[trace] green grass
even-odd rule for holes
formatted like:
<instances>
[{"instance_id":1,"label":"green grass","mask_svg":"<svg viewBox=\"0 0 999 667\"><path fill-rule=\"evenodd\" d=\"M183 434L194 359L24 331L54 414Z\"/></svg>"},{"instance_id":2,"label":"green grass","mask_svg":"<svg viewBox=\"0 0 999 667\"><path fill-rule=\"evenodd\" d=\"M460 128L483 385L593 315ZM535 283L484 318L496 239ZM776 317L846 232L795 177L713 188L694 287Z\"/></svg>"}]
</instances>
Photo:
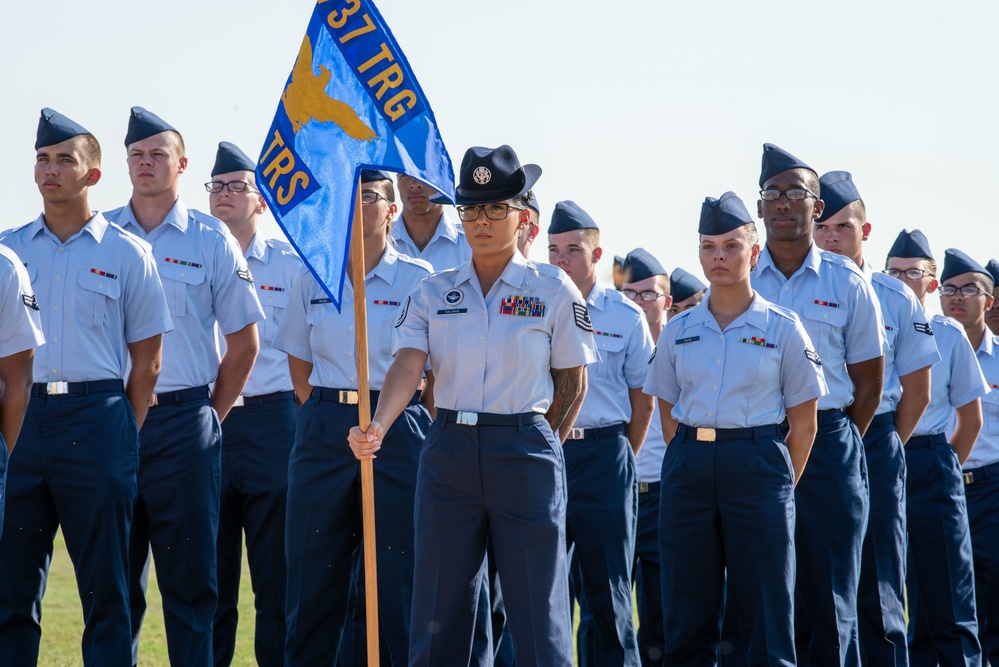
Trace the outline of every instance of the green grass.
<instances>
[{"instance_id":1,"label":"green grass","mask_svg":"<svg viewBox=\"0 0 999 667\"><path fill-rule=\"evenodd\" d=\"M73 568L60 531L56 540L46 593L43 602L42 634L38 664L50 667L75 667L82 664L80 645L83 628L82 613ZM148 605L143 627L140 651L140 666L145 667L169 667L160 595L156 583L154 567L150 567ZM239 628L235 655L232 665L239 667L251 667L256 664L253 652L254 630L253 624L254 616L252 590L244 553L239 602Z\"/></svg>"}]
</instances>

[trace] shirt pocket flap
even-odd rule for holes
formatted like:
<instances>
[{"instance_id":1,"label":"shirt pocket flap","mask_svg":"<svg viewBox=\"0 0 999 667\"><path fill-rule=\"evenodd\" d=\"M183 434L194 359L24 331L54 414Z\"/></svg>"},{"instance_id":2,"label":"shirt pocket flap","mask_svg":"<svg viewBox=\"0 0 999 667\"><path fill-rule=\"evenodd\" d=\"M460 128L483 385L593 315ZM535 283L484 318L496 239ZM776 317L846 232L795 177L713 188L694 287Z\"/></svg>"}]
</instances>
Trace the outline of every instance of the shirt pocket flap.
<instances>
[{"instance_id":1,"label":"shirt pocket flap","mask_svg":"<svg viewBox=\"0 0 999 667\"><path fill-rule=\"evenodd\" d=\"M118 279L113 278L88 271L81 271L78 276L78 285L83 289L94 293L101 294L108 298L117 299L121 296L121 287Z\"/></svg>"},{"instance_id":2,"label":"shirt pocket flap","mask_svg":"<svg viewBox=\"0 0 999 667\"><path fill-rule=\"evenodd\" d=\"M597 349L602 352L610 352L608 353L620 352L624 350L627 342L624 337L618 334L613 334L609 332L605 333L599 333L594 330L594 338Z\"/></svg>"},{"instance_id":3,"label":"shirt pocket flap","mask_svg":"<svg viewBox=\"0 0 999 667\"><path fill-rule=\"evenodd\" d=\"M184 283L190 285L197 285L203 283L206 278L206 270L202 267L195 267L187 265L175 264L167 262L162 262L158 267L162 278Z\"/></svg>"},{"instance_id":4,"label":"shirt pocket flap","mask_svg":"<svg viewBox=\"0 0 999 667\"><path fill-rule=\"evenodd\" d=\"M846 322L847 314L844 308L837 306L836 307L814 303L805 305L804 312L805 317L811 320L828 324L835 327L843 327Z\"/></svg>"},{"instance_id":5,"label":"shirt pocket flap","mask_svg":"<svg viewBox=\"0 0 999 667\"><path fill-rule=\"evenodd\" d=\"M260 302L263 307L270 307L284 309L288 305L288 292L263 290L257 289L257 295Z\"/></svg>"}]
</instances>

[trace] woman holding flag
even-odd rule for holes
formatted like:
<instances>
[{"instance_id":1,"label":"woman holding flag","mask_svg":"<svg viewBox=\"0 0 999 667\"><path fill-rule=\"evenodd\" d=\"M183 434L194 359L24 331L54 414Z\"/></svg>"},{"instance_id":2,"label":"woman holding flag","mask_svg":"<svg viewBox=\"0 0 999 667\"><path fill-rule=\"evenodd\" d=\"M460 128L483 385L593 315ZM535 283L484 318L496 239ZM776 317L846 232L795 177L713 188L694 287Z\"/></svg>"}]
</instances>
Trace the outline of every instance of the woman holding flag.
<instances>
[{"instance_id":1,"label":"woman holding flag","mask_svg":"<svg viewBox=\"0 0 999 667\"><path fill-rule=\"evenodd\" d=\"M349 443L358 459L380 457L384 438L386 454L393 446L386 434L418 385L428 360L435 377L434 396L437 412L420 456L415 509L416 563L410 644L410 664L451 666L469 663L476 599L481 581L487 538L491 537L519 665L563 666L572 664L571 624L565 550L565 476L558 433L581 389L584 366L596 360L591 327L582 296L560 269L526 260L517 251L517 238L530 221L526 197L542 171L535 165L521 165L512 147L471 148L465 154L456 191L457 207L472 254L471 261L423 280L403 307L392 340L396 358L386 376L383 393L367 433L351 428Z\"/></svg>"}]
</instances>

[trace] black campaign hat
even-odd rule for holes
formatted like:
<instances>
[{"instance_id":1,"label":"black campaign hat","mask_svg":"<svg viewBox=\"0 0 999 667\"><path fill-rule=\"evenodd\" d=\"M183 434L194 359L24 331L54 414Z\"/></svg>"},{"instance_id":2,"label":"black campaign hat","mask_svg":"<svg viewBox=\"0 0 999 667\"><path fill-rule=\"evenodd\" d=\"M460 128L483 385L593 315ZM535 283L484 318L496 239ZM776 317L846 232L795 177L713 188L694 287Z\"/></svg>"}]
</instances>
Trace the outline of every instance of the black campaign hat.
<instances>
[{"instance_id":1,"label":"black campaign hat","mask_svg":"<svg viewBox=\"0 0 999 667\"><path fill-rule=\"evenodd\" d=\"M509 145L503 145L497 148L475 147L469 148L464 155L459 174L459 182L455 190L455 205L479 204L502 201L527 194L540 177L542 171L539 166L532 164L522 165L514 150ZM448 197L438 194L429 199L435 203L449 203Z\"/></svg>"}]
</instances>

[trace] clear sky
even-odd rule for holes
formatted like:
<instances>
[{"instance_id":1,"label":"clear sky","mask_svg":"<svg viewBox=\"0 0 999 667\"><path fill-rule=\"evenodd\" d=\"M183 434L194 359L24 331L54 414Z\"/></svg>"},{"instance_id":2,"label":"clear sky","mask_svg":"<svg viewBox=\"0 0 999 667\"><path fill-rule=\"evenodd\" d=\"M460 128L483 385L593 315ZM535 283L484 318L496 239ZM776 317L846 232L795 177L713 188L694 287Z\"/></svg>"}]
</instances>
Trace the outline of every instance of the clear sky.
<instances>
[{"instance_id":1,"label":"clear sky","mask_svg":"<svg viewBox=\"0 0 999 667\"><path fill-rule=\"evenodd\" d=\"M702 198L734 189L754 212L762 143L769 141L782 146L819 170L849 169L864 197L874 230L864 252L878 270L899 228L924 229L939 260L947 247L958 246L983 262L999 254L995 197L999 175L998 2L857 1L756 3L743 0L676 2L642 0L631 3L571 1L377 0L377 4L407 56L433 108L456 169L467 146L511 144L522 158L545 169L536 189L542 206L542 235L531 256L546 261L544 233L555 201L571 198L592 214L603 229L602 275L609 274L611 257L642 245L671 269L678 264L696 273L696 226ZM10 2L0 13L0 89L6 91L0 110L0 181L6 208L0 229L23 224L39 215L41 201L32 181L33 145L40 107L51 106L92 129L104 147L104 178L91 194L92 206L107 210L124 204L130 194L123 141L130 106L143 105L177 127L185 137L190 163L181 191L186 204L208 210L205 190L219 140L235 141L252 156L258 155L314 5L313 0L195 0Z\"/></svg>"}]
</instances>

